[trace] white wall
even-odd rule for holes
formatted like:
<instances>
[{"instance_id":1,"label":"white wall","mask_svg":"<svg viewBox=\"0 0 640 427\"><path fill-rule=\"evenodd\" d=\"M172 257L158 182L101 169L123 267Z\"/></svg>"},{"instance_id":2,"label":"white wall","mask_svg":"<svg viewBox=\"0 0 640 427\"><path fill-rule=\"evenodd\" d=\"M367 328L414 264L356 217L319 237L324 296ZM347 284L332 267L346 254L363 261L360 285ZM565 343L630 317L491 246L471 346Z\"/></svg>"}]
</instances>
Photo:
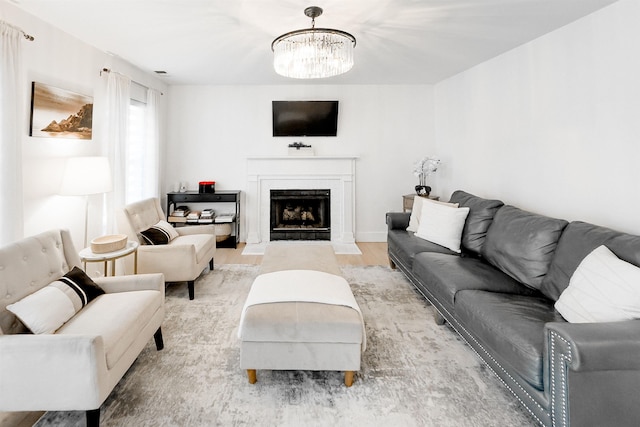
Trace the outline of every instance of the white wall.
<instances>
[{"instance_id":1,"label":"white wall","mask_svg":"<svg viewBox=\"0 0 640 427\"><path fill-rule=\"evenodd\" d=\"M28 236L53 228L67 228L71 230L74 242L79 250L83 245L85 204L83 197L63 197L58 194L65 162L67 157L104 155L106 147L102 134L105 130L101 116L104 112L104 99L103 92L106 85L106 75L100 76L99 70L106 67L120 72L140 83L166 92L166 85L152 75L145 73L126 62L92 47L21 10L8 2L0 0L0 18L34 36L36 41L22 41L23 54L24 112L21 122L22 131L24 209L25 213L24 235ZM30 97L32 80L94 97L93 140L79 140L29 137ZM101 200L100 196L90 196L90 224L89 239L103 233L99 223Z\"/></svg>"},{"instance_id":2,"label":"white wall","mask_svg":"<svg viewBox=\"0 0 640 427\"><path fill-rule=\"evenodd\" d=\"M640 136L640 60L638 56L640 37L640 1L622 0L585 18L433 86L334 86L328 85L167 87L159 80L121 60L103 53L27 14L4 0L0 0L0 17L37 37L35 42L24 41L25 85L35 80L94 96L96 114L103 106L100 90L104 82L98 71L104 67L115 69L165 93L164 102L169 103L166 125L168 130L163 192L172 190L175 182L188 181L194 190L199 180L216 180L218 189L246 189L245 158L250 155L285 155L287 143L300 140L313 145L318 155L358 155L356 240L382 242L385 238L384 212L401 209L401 195L412 191L417 179L411 173L414 161L428 154L443 158L443 165L434 178L434 193L446 199L457 187L547 215L588 221L640 234L640 201L634 187L639 180ZM29 102L26 98L23 128L25 235L56 227L70 228L79 247L82 239L83 199L57 196L63 161L70 156L102 154L101 123L96 120L92 142L28 137ZM336 99L340 101L339 136L335 138L272 138L270 102L277 100Z\"/></svg>"},{"instance_id":3,"label":"white wall","mask_svg":"<svg viewBox=\"0 0 640 427\"><path fill-rule=\"evenodd\" d=\"M456 189L464 189L481 196L496 198L531 211L572 220L583 220L627 232L640 233L640 199L638 189L640 173L640 3L636 0L621 0L612 5L578 21L436 85L435 89L437 153L449 167L437 175L440 190L449 195Z\"/></svg>"},{"instance_id":4,"label":"white wall","mask_svg":"<svg viewBox=\"0 0 640 427\"><path fill-rule=\"evenodd\" d=\"M187 181L191 190L197 189L198 181L216 180L216 190L245 190L247 184L246 167L246 156L263 155L287 155L287 145L298 140L312 145L317 156L352 155L358 156L356 178L356 241L386 241L385 211L402 209L402 194L411 193L417 182L412 173L413 163L423 156L433 155L434 115L432 86L351 86L293 85L287 86L171 86L168 126L167 165L165 176L165 190L174 190L177 182ZM333 100L339 100L338 137L272 138L271 100ZM242 224L241 240L246 238L246 227Z\"/></svg>"}]
</instances>

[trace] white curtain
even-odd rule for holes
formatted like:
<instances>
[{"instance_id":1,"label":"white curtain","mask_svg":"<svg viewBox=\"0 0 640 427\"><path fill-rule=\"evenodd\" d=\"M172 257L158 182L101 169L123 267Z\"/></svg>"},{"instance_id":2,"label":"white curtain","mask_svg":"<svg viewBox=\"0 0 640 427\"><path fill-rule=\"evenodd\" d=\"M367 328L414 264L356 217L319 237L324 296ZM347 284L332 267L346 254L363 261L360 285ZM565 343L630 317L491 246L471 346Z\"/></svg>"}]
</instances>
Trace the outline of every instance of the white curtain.
<instances>
[{"instance_id":1,"label":"white curtain","mask_svg":"<svg viewBox=\"0 0 640 427\"><path fill-rule=\"evenodd\" d=\"M147 179L147 183L145 186L146 197L159 197L160 193L160 130L159 126L160 120L160 98L161 94L156 90L148 88L147 92L146 125L146 132L145 132L148 150L147 153L147 164L148 168Z\"/></svg>"},{"instance_id":2,"label":"white curtain","mask_svg":"<svg viewBox=\"0 0 640 427\"><path fill-rule=\"evenodd\" d=\"M108 74L106 101L107 107L107 154L110 160L113 182L113 191L107 195L107 200L105 213L107 233L117 233L116 214L125 206L126 153L130 97L131 79L113 71Z\"/></svg>"},{"instance_id":3,"label":"white curtain","mask_svg":"<svg viewBox=\"0 0 640 427\"><path fill-rule=\"evenodd\" d=\"M22 162L21 140L22 120L22 90L23 86L22 77L21 41L22 31L0 20L0 247L23 237L24 230L23 221Z\"/></svg>"}]
</instances>

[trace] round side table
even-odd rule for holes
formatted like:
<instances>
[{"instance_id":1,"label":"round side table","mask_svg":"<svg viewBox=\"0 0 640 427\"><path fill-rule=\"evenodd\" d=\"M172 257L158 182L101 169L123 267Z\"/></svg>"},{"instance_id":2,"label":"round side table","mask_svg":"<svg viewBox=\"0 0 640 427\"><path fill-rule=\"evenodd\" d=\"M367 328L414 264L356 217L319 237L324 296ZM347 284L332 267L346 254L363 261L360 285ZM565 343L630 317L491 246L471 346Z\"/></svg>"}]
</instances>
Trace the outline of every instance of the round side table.
<instances>
[{"instance_id":1,"label":"round side table","mask_svg":"<svg viewBox=\"0 0 640 427\"><path fill-rule=\"evenodd\" d=\"M109 261L111 261L111 276L115 276L115 261L120 258L133 254L134 254L134 274L137 274L137 249L140 243L133 241L128 241L125 248L115 251L97 254L92 252L90 247L82 249L79 253L81 260L84 264L84 268L86 272L86 264L89 262L104 262L104 275L107 276L107 266Z\"/></svg>"}]
</instances>

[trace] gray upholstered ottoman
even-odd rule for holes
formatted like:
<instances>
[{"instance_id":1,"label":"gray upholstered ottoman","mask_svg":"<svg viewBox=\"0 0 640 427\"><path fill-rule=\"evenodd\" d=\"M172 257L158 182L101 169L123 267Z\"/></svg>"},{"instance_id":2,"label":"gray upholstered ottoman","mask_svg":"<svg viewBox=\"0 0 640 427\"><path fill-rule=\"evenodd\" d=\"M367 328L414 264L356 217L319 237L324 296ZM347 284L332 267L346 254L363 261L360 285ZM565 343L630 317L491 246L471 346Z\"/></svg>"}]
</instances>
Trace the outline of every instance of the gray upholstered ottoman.
<instances>
[{"instance_id":1,"label":"gray upholstered ottoman","mask_svg":"<svg viewBox=\"0 0 640 427\"><path fill-rule=\"evenodd\" d=\"M263 271L273 270L258 276L253 284L244 307L239 330L241 345L240 367L247 370L250 383L256 382L256 369L285 370L333 370L345 372L345 385L352 386L354 372L360 369L361 354L364 349L366 341L362 315L348 284L341 276L324 271L279 269L269 267L273 260L280 260L287 264L291 258L285 255L299 255L305 251L299 245L288 247L278 247L270 257L268 251L263 262ZM323 253L318 263L325 271L335 260L332 249L328 246L329 252ZM318 248L309 252L315 257L319 257ZM302 260L299 265L306 265Z\"/></svg>"}]
</instances>

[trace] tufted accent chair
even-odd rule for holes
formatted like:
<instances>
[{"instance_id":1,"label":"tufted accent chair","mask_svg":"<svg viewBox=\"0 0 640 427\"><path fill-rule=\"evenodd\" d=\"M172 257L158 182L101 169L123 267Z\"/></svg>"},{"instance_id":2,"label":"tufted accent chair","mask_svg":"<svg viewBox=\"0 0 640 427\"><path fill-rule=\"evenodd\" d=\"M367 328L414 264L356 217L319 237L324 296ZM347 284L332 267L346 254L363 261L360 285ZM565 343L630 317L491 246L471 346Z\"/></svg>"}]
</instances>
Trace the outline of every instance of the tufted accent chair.
<instances>
[{"instance_id":1,"label":"tufted accent chair","mask_svg":"<svg viewBox=\"0 0 640 427\"><path fill-rule=\"evenodd\" d=\"M158 223L158 221L166 219L158 198L150 198L126 205L119 219L119 228L121 232L127 234L130 240L139 241L141 245L138 249L138 273L162 272L167 282L187 282L189 295L189 299L194 299L194 282L206 267L208 262L211 271L214 267L213 260L216 249L216 242L215 227L211 225L202 225L179 227L175 229L179 236L165 245L144 245L139 233Z\"/></svg>"},{"instance_id":2,"label":"tufted accent chair","mask_svg":"<svg viewBox=\"0 0 640 427\"><path fill-rule=\"evenodd\" d=\"M93 279L105 292L85 306L53 333L34 335L5 307L43 288L65 274L75 266L81 266L81 262L67 230L52 230L15 242L0 249L0 411L82 410L87 412L87 426L98 426L101 405L153 336L158 350L162 349L161 323L164 317L164 280L161 274L156 274L104 277Z\"/></svg>"}]
</instances>

